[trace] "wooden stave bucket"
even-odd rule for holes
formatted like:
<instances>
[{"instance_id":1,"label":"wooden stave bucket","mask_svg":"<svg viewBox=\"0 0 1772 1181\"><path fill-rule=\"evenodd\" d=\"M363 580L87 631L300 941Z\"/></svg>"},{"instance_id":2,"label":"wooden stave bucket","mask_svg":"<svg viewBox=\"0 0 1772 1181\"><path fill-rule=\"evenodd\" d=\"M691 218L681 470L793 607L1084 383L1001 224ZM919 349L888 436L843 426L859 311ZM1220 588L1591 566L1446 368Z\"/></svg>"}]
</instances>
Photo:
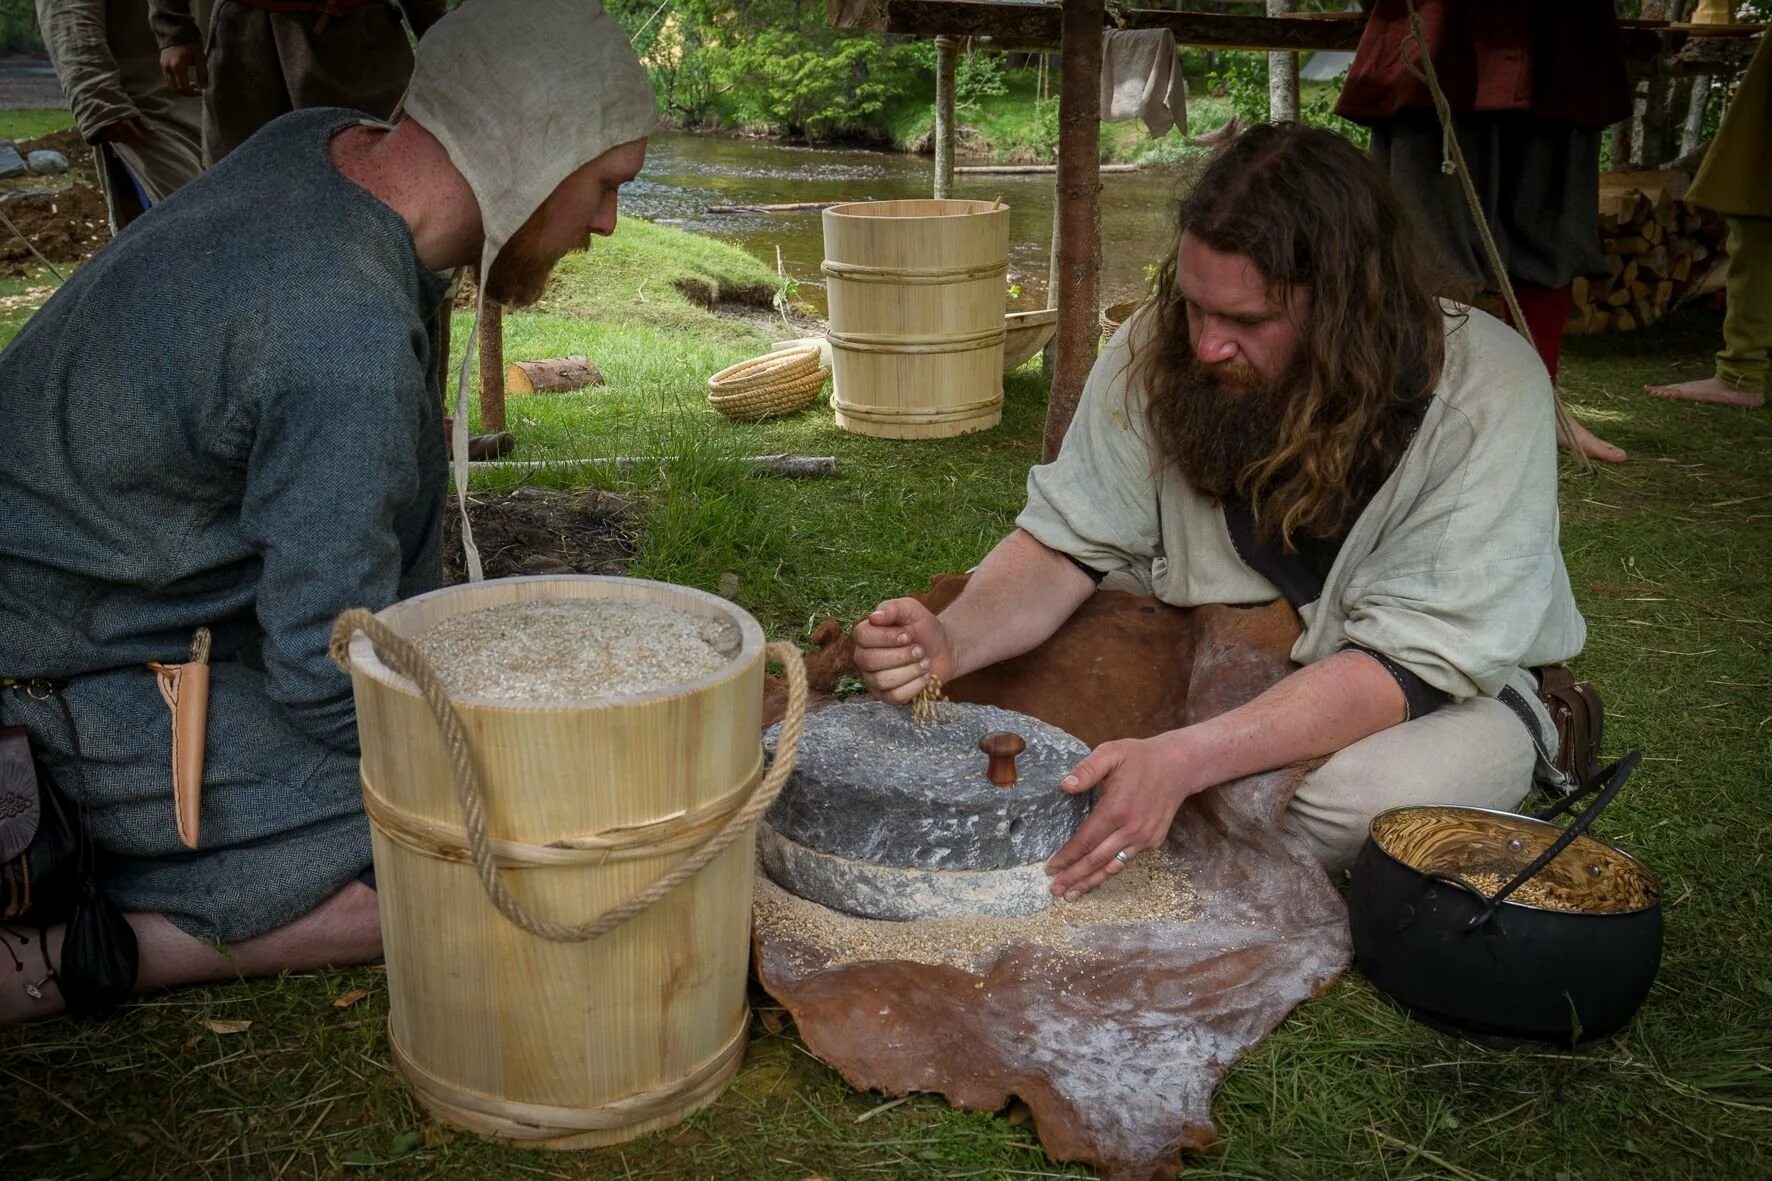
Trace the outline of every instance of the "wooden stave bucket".
<instances>
[{"instance_id":1,"label":"wooden stave bucket","mask_svg":"<svg viewBox=\"0 0 1772 1181\"><path fill-rule=\"evenodd\" d=\"M992 202L952 200L902 200L842 204L823 210L829 329L834 385L831 401L838 427L855 433L897 439L943 438L991 428L1001 422L1009 228L1009 207Z\"/></svg>"},{"instance_id":2,"label":"wooden stave bucket","mask_svg":"<svg viewBox=\"0 0 1772 1181\"><path fill-rule=\"evenodd\" d=\"M529 1147L573 1150L617 1143L670 1126L717 1097L741 1065L750 1019L746 1000L755 826L676 891L610 933L584 943L554 943L518 929L492 907L469 860L444 743L416 686L387 668L361 633L352 639L351 655L390 997L388 1031L392 1058L423 1104L439 1117L475 1132ZM508 603L590 597L670 606L734 622L741 645L730 662L704 677L654 692L551 707L482 699L453 699L486 786L488 833L498 841L505 884L534 912L565 923L589 919L637 893L681 861L744 803L761 779L763 632L748 612L705 592L637 579L566 575L493 580L435 591L389 607L377 617L408 639L455 613ZM615 849L558 847L586 832L607 834ZM529 811L509 807L513 781L529 782ZM623 781L626 794L560 790ZM624 982L619 972L632 963L642 968ZM505 1003L527 991L534 1004Z\"/></svg>"}]
</instances>

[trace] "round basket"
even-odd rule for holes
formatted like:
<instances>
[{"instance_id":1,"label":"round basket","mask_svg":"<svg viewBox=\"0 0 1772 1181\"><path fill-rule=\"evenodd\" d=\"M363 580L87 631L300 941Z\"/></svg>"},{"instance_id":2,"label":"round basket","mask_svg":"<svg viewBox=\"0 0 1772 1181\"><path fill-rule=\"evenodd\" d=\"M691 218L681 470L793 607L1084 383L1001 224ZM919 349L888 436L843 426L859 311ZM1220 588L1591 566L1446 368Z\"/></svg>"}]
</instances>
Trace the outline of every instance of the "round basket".
<instances>
[{"instance_id":1,"label":"round basket","mask_svg":"<svg viewBox=\"0 0 1772 1181\"><path fill-rule=\"evenodd\" d=\"M729 366L708 379L708 401L714 409L734 420L749 420L797 412L813 404L831 372L822 365L819 347L813 345L774 352Z\"/></svg>"},{"instance_id":2,"label":"round basket","mask_svg":"<svg viewBox=\"0 0 1772 1181\"><path fill-rule=\"evenodd\" d=\"M1141 298L1112 304L1102 310L1100 314L1101 342L1105 344L1133 312L1145 301Z\"/></svg>"}]
</instances>

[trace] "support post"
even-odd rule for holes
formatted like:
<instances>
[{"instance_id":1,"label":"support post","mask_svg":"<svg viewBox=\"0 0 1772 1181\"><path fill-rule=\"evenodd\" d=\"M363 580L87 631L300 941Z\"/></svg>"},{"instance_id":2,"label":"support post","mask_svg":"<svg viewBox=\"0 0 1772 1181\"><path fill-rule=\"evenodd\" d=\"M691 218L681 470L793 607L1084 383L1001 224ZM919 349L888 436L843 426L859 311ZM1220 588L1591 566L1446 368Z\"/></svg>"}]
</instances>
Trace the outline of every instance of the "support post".
<instances>
[{"instance_id":1,"label":"support post","mask_svg":"<svg viewBox=\"0 0 1772 1181\"><path fill-rule=\"evenodd\" d=\"M1268 53L1269 97L1269 122L1296 122L1299 118L1299 58L1296 52L1285 51ZM1269 17L1285 16L1293 10L1293 0L1266 0L1266 12Z\"/></svg>"},{"instance_id":2,"label":"support post","mask_svg":"<svg viewBox=\"0 0 1772 1181\"><path fill-rule=\"evenodd\" d=\"M480 321L477 347L479 356L481 430L489 434L505 430L505 387L502 330L502 305L486 300L484 314ZM464 422L455 429L468 429Z\"/></svg>"},{"instance_id":3,"label":"support post","mask_svg":"<svg viewBox=\"0 0 1772 1181\"><path fill-rule=\"evenodd\" d=\"M1065 0L1062 12L1059 94L1060 136L1057 178L1058 268L1052 279L1057 288L1056 358L1043 440L1043 457L1048 462L1057 456L1098 351L1100 84L1105 0Z\"/></svg>"},{"instance_id":4,"label":"support post","mask_svg":"<svg viewBox=\"0 0 1772 1181\"><path fill-rule=\"evenodd\" d=\"M954 164L956 59L959 43L958 38L943 35L935 39L937 63L935 122L935 171L933 195L935 199L946 199L951 195Z\"/></svg>"}]
</instances>

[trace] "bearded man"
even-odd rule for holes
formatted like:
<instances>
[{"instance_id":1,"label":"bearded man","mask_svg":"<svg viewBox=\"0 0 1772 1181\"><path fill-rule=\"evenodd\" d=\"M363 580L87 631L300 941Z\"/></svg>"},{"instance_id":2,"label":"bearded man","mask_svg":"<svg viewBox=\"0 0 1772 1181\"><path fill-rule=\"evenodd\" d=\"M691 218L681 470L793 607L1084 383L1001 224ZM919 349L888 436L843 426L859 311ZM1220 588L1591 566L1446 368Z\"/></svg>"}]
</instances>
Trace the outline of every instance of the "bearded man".
<instances>
[{"instance_id":1,"label":"bearded man","mask_svg":"<svg viewBox=\"0 0 1772 1181\"><path fill-rule=\"evenodd\" d=\"M1378 811L1424 801L1512 808L1554 756L1555 731L1535 692L1534 668L1561 663L1580 651L1585 634L1560 553L1553 396L1545 367L1519 334L1481 312L1440 303L1400 205L1369 161L1332 133L1292 125L1254 127L1222 152L1180 206L1178 241L1149 302L1116 334L1095 365L1058 459L1032 470L1018 527L983 560L961 596L937 617L911 598L886 601L854 629L857 665L875 695L903 703L933 674L944 682L1030 650L1047 639L1112 574L1178 607L1293 602L1304 628L1291 653L1299 668L1248 704L1201 723L1146 739L1105 742L1076 767L1065 787L1099 794L1090 818L1048 864L1054 894L1075 899L1163 840L1187 797L1248 775L1315 759L1289 809L1288 825L1331 870L1349 864Z\"/></svg>"},{"instance_id":2,"label":"bearded man","mask_svg":"<svg viewBox=\"0 0 1772 1181\"><path fill-rule=\"evenodd\" d=\"M98 882L125 913L139 945L138 988L371 960L380 949L368 830L357 781L358 743L350 683L326 656L331 623L348 606L380 607L439 586L446 466L431 326L451 267L479 263L486 297L519 307L537 298L554 263L616 227L618 188L639 171L656 112L646 76L621 29L592 0L476 0L434 26L420 47L405 119L393 127L338 108L300 111L279 118L216 167L156 207L70 279L0 356L0 433L10 452L0 471L0 677L0 725L26 726L39 766L81 810L98 853ZM207 739L196 832L174 823L173 721L151 664L185 663L198 628L211 635ZM0 1022L47 1015L62 1008L61 930L52 928L42 945L0 960ZM31 936L0 929L16 953Z\"/></svg>"}]
</instances>

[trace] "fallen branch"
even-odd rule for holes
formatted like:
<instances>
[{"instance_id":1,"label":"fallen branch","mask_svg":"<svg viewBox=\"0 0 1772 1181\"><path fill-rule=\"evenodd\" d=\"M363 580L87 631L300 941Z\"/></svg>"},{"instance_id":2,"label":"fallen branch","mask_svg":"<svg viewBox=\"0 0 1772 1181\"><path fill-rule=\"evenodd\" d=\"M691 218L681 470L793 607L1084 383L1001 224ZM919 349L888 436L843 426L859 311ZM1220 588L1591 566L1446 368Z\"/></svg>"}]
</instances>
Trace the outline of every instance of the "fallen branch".
<instances>
[{"instance_id":1,"label":"fallen branch","mask_svg":"<svg viewBox=\"0 0 1772 1181\"><path fill-rule=\"evenodd\" d=\"M955 167L955 173L960 174L1053 174L1056 170L1056 164L1024 164L1022 165L984 165ZM1136 164L1105 164L1099 166L1098 171L1103 174L1135 172L1139 170Z\"/></svg>"},{"instance_id":2,"label":"fallen branch","mask_svg":"<svg viewBox=\"0 0 1772 1181\"><path fill-rule=\"evenodd\" d=\"M468 465L470 472L531 472L553 470L582 470L590 468L607 468L624 475L642 466L664 466L674 461L671 456L634 456L518 461L491 461L473 462ZM834 476L838 473L835 456L809 456L789 454L764 454L766 455L718 457L715 461L744 464L753 468L753 474L792 478L813 478Z\"/></svg>"},{"instance_id":3,"label":"fallen branch","mask_svg":"<svg viewBox=\"0 0 1772 1181\"><path fill-rule=\"evenodd\" d=\"M823 210L836 205L850 203L841 201L807 202L776 204L711 205L706 208L708 213L779 213Z\"/></svg>"}]
</instances>

